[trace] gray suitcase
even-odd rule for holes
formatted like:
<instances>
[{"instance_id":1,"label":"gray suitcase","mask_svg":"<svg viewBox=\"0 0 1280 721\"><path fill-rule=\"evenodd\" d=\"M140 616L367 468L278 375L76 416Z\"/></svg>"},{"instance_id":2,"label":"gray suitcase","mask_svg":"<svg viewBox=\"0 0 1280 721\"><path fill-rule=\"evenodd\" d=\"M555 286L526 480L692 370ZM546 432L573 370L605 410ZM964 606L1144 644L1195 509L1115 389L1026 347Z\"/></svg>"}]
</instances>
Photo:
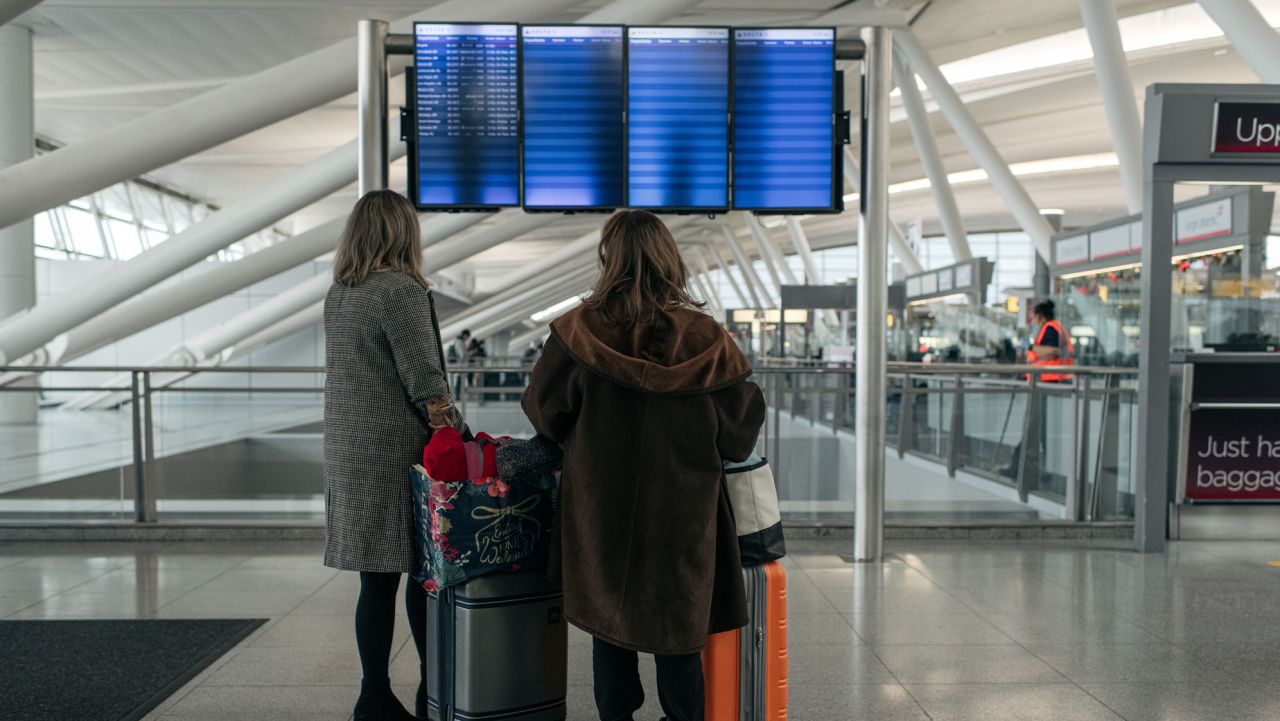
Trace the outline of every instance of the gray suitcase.
<instances>
[{"instance_id":1,"label":"gray suitcase","mask_svg":"<svg viewBox=\"0 0 1280 721\"><path fill-rule=\"evenodd\" d=\"M561 721L566 718L567 656L567 627L562 615L563 595L559 585L549 581L541 570L485 576L428 596L427 610L427 674L430 718L434 721Z\"/></svg>"}]
</instances>

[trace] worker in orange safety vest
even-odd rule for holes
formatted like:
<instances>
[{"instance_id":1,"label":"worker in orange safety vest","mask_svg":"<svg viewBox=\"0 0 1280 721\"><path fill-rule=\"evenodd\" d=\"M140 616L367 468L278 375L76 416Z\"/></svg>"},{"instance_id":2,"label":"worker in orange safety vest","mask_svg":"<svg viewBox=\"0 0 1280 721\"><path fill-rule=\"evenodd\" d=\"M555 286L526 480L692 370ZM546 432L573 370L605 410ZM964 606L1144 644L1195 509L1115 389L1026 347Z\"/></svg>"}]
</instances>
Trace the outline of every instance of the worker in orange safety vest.
<instances>
[{"instance_id":1,"label":"worker in orange safety vest","mask_svg":"<svg viewBox=\"0 0 1280 721\"><path fill-rule=\"evenodd\" d=\"M1038 328L1036 340L1027 353L1027 359L1030 364L1036 366L1074 366L1073 345L1070 337L1056 318L1054 301L1044 300L1034 306L1032 319ZM1045 382L1069 382L1072 378L1071 374L1065 373L1044 372L1038 377Z\"/></svg>"}]
</instances>

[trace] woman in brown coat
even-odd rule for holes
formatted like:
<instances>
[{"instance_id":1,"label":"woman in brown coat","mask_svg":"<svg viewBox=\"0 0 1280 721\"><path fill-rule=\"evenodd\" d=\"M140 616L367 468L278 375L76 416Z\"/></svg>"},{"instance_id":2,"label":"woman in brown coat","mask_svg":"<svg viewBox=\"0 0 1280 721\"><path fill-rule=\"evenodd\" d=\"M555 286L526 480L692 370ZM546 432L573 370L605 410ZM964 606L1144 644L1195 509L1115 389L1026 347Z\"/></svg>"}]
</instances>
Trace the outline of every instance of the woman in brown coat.
<instances>
[{"instance_id":1,"label":"woman in brown coat","mask_svg":"<svg viewBox=\"0 0 1280 721\"><path fill-rule=\"evenodd\" d=\"M735 530L724 487L721 459L743 460L752 452L766 412L761 391L747 380L752 368L725 331L700 310L685 289L687 274L674 239L658 217L646 211L622 211L606 222L599 250L601 277L581 307L556 320L522 404L536 431L563 444L561 549L566 619L594 636L595 697L603 721L627 721L644 704L636 651L656 654L660 702L670 721L703 719L704 693L700 654L709 634L740 627L748 620Z\"/></svg>"}]
</instances>

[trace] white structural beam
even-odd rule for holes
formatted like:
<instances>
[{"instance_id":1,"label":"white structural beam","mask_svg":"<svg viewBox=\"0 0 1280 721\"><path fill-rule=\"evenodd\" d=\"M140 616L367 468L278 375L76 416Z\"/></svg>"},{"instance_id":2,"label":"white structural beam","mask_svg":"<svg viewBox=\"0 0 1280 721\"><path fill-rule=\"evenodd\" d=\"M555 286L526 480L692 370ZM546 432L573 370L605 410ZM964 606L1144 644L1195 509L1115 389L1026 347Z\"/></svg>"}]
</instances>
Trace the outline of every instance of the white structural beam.
<instances>
[{"instance_id":1,"label":"white structural beam","mask_svg":"<svg viewBox=\"0 0 1280 721\"><path fill-rule=\"evenodd\" d=\"M713 259L729 281L741 304L745 307L749 302L749 296L743 290L742 286L735 277L731 269L719 247L714 234L710 234L704 241L704 247L709 248L713 256ZM744 277L743 282L746 282Z\"/></svg>"},{"instance_id":2,"label":"white structural beam","mask_svg":"<svg viewBox=\"0 0 1280 721\"><path fill-rule=\"evenodd\" d=\"M689 249L689 254L698 272L690 276L696 283L704 300L718 321L725 321L725 306L711 278L711 272L704 258L697 247Z\"/></svg>"},{"instance_id":3,"label":"white structural beam","mask_svg":"<svg viewBox=\"0 0 1280 721\"><path fill-rule=\"evenodd\" d=\"M1198 0L1199 4L1210 17L1223 31L1230 43L1263 83L1280 84L1280 38L1255 5L1249 0Z\"/></svg>"},{"instance_id":4,"label":"white structural beam","mask_svg":"<svg viewBox=\"0 0 1280 721\"><path fill-rule=\"evenodd\" d=\"M909 275L919 273L926 270L900 228L891 218L887 220L889 228L889 242L895 256ZM857 159L850 148L846 145L844 153L843 173L847 184L857 193L861 192L860 168Z\"/></svg>"},{"instance_id":5,"label":"white structural beam","mask_svg":"<svg viewBox=\"0 0 1280 721\"><path fill-rule=\"evenodd\" d=\"M473 336L480 336L479 330L499 319L509 319L513 322L524 320L528 315L579 293L589 284L598 271L593 264L579 265L572 267L566 267L533 283L518 287L514 287L487 300L461 314L448 318L442 327L441 335L445 338L453 337L467 329L472 330Z\"/></svg>"},{"instance_id":6,"label":"white structural beam","mask_svg":"<svg viewBox=\"0 0 1280 721\"><path fill-rule=\"evenodd\" d=\"M993 187L1003 200L1017 223L1029 236L1037 253L1047 261L1050 257L1050 240L1053 229L1042 216L1025 189L1013 174L1008 165L920 42L908 28L893 32L895 44L905 54L910 66L924 81L935 101L965 147L987 174Z\"/></svg>"},{"instance_id":7,"label":"white structural beam","mask_svg":"<svg viewBox=\"0 0 1280 721\"><path fill-rule=\"evenodd\" d=\"M3 26L16 18L23 13L39 4L41 0L0 0L0 26ZM13 66L4 66L10 68Z\"/></svg>"},{"instance_id":8,"label":"white structural beam","mask_svg":"<svg viewBox=\"0 0 1280 721\"><path fill-rule=\"evenodd\" d=\"M744 214L746 224L755 241L760 255L778 293L777 299L781 300L781 289L784 284L796 284L796 278L772 239L769 230L763 226L755 216L750 214Z\"/></svg>"},{"instance_id":9,"label":"white structural beam","mask_svg":"<svg viewBox=\"0 0 1280 721\"><path fill-rule=\"evenodd\" d=\"M1128 212L1132 214L1141 214L1143 206L1142 130L1133 85L1120 34L1114 0L1079 0L1080 13L1092 47L1095 69L1116 154ZM1271 35L1271 43L1280 53L1280 38L1267 28Z\"/></svg>"},{"instance_id":10,"label":"white structural beam","mask_svg":"<svg viewBox=\"0 0 1280 721\"><path fill-rule=\"evenodd\" d=\"M509 342L509 348L516 349L523 349L547 337L549 333L549 323L544 321L538 323L533 327L519 333L511 338Z\"/></svg>"},{"instance_id":11,"label":"white structural beam","mask_svg":"<svg viewBox=\"0 0 1280 721\"><path fill-rule=\"evenodd\" d=\"M34 152L34 88L32 31L17 25L0 26L0 168L29 161ZM34 246L34 223L29 219L0 230L0 321L35 305L37 297ZM35 423L37 416L37 392L0 393L0 423ZM0 7L1 15L12 2ZM0 205L7 202L0 193ZM0 365L6 363L0 354Z\"/></svg>"},{"instance_id":12,"label":"white structural beam","mask_svg":"<svg viewBox=\"0 0 1280 721\"><path fill-rule=\"evenodd\" d=\"M531 214L515 209L501 211L497 221L488 227L466 236L454 238L428 249L424 259L425 266L428 273L453 266L480 253L519 237L530 231L553 224L564 217L556 214L540 213Z\"/></svg>"},{"instance_id":13,"label":"white structural beam","mask_svg":"<svg viewBox=\"0 0 1280 721\"><path fill-rule=\"evenodd\" d=\"M918 154L930 184L930 189L938 211L940 223L951 247L956 262L973 258L961 215L929 121L927 110L918 88L915 75L902 60L901 56L896 56L894 66L894 73Z\"/></svg>"},{"instance_id":14,"label":"white structural beam","mask_svg":"<svg viewBox=\"0 0 1280 721\"><path fill-rule=\"evenodd\" d=\"M353 37L108 129L88 139L0 171L0 229L42 211L169 164L352 93L356 91L356 41ZM527 20L557 13L577 4L579 0L449 0L391 25L395 32L411 32L412 21L463 18L474 21L499 20Z\"/></svg>"},{"instance_id":15,"label":"white structural beam","mask_svg":"<svg viewBox=\"0 0 1280 721\"><path fill-rule=\"evenodd\" d=\"M684 242L692 246L692 251L698 255L704 265L710 266L704 251L710 249L712 256L712 260L716 262L722 274L733 290L735 295L738 299L741 307L745 306L748 297L742 289L737 280L731 272L714 241L703 238Z\"/></svg>"},{"instance_id":16,"label":"white structural beam","mask_svg":"<svg viewBox=\"0 0 1280 721\"><path fill-rule=\"evenodd\" d=\"M0 363L31 353L59 335L242 239L350 184L355 176L356 144L352 142L291 173L267 191L247 198L222 210L164 242L88 281L74 294L52 298L10 321L0 323Z\"/></svg>"},{"instance_id":17,"label":"white structural beam","mask_svg":"<svg viewBox=\"0 0 1280 721\"><path fill-rule=\"evenodd\" d=\"M804 265L806 276L806 284L817 285L822 283L822 277L817 267L811 248L804 230L798 218L794 216L786 216L786 225L793 247Z\"/></svg>"},{"instance_id":18,"label":"white structural beam","mask_svg":"<svg viewBox=\"0 0 1280 721\"><path fill-rule=\"evenodd\" d=\"M726 222L718 223L722 235L743 277L755 308L760 309L776 306L763 282L755 271L752 263L733 230Z\"/></svg>"},{"instance_id":19,"label":"white structural beam","mask_svg":"<svg viewBox=\"0 0 1280 721\"><path fill-rule=\"evenodd\" d=\"M115 307L46 344L41 360L30 355L19 361L20 365L36 364L37 360L50 364L66 364L106 345L151 327L332 251L336 246L346 217L338 217L233 262L224 264L180 283L170 284L150 291L133 300ZM485 217L479 214L459 214L444 213L430 215L423 223L423 245L430 246L461 231ZM0 375L0 386L13 378Z\"/></svg>"}]
</instances>

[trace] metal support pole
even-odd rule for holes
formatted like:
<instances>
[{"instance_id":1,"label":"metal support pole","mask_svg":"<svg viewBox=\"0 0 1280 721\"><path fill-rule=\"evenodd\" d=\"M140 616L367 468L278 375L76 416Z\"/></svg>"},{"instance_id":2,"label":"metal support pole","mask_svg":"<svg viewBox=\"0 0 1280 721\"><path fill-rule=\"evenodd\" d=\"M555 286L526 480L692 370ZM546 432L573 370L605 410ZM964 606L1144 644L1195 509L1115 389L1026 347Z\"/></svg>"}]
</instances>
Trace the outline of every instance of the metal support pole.
<instances>
[{"instance_id":1,"label":"metal support pole","mask_svg":"<svg viewBox=\"0 0 1280 721\"><path fill-rule=\"evenodd\" d=\"M145 454L143 432L140 371L132 371L130 379L132 439L132 458L134 482L134 518L137 523L147 523L147 495L145 471Z\"/></svg>"},{"instance_id":2,"label":"metal support pole","mask_svg":"<svg viewBox=\"0 0 1280 721\"><path fill-rule=\"evenodd\" d=\"M1103 103L1119 163L1119 168L1128 213L1136 214L1142 211L1142 136L1137 103L1119 29L1114 0L1079 0L1080 12L1093 50L1095 73L1102 95ZM1280 45L1273 32L1272 42Z\"/></svg>"},{"instance_id":3,"label":"metal support pole","mask_svg":"<svg viewBox=\"0 0 1280 721\"><path fill-rule=\"evenodd\" d=\"M947 238L956 262L973 258L958 206L930 124L927 111L916 82L916 77L900 56L894 59L894 77L900 91L903 104L918 154L930 184L930 188L939 216L939 221Z\"/></svg>"},{"instance_id":4,"label":"metal support pole","mask_svg":"<svg viewBox=\"0 0 1280 721\"><path fill-rule=\"evenodd\" d=\"M928 52L908 28L897 31L895 41L907 58L911 67L925 82L933 98L961 141L988 176L992 186L1001 197L1018 225L1029 235L1038 254L1047 259L1051 257L1050 246L1051 229L1040 215L1036 206L1025 189L1015 177L1004 159L932 59Z\"/></svg>"},{"instance_id":5,"label":"metal support pole","mask_svg":"<svg viewBox=\"0 0 1280 721\"><path fill-rule=\"evenodd\" d=\"M1134 471L1135 513L1135 547L1141 553L1159 553L1165 549L1169 495L1170 407L1170 310L1173 276L1168 270L1173 244L1173 182L1151 178L1152 168L1148 164L1145 184L1144 235L1141 255L1144 271L1141 275L1140 336L1137 428L1139 433Z\"/></svg>"},{"instance_id":6,"label":"metal support pole","mask_svg":"<svg viewBox=\"0 0 1280 721\"><path fill-rule=\"evenodd\" d=\"M856 456L854 561L880 561L883 551L885 487L886 329L887 291L886 273L888 234L889 113L892 55L892 32L885 28L871 27L862 29L861 36L866 44L864 109L864 186L860 195L859 250L859 272L857 290L857 334L855 424Z\"/></svg>"},{"instance_id":7,"label":"metal support pole","mask_svg":"<svg viewBox=\"0 0 1280 721\"><path fill-rule=\"evenodd\" d=\"M695 250L698 256L706 263L706 257L703 252L704 248L711 251L712 258L739 300L739 307L744 307L749 301L748 296L743 290L737 279L731 271L729 266L714 240L703 240Z\"/></svg>"},{"instance_id":8,"label":"metal support pole","mask_svg":"<svg viewBox=\"0 0 1280 721\"><path fill-rule=\"evenodd\" d=\"M361 197L370 191L387 188L388 178L387 133L387 75L386 42L389 32L389 25L385 20L359 20L357 32L357 73L358 125L359 129L358 192Z\"/></svg>"},{"instance_id":9,"label":"metal support pole","mask_svg":"<svg viewBox=\"0 0 1280 721\"><path fill-rule=\"evenodd\" d=\"M145 476L146 481L143 508L145 522L154 523L157 519L157 508L160 485L157 481L158 467L156 460L155 438L153 416L152 379L150 371L142 371L141 376L141 387L143 411L143 437Z\"/></svg>"},{"instance_id":10,"label":"metal support pole","mask_svg":"<svg viewBox=\"0 0 1280 721\"><path fill-rule=\"evenodd\" d=\"M1224 32L1230 43L1263 83L1280 84L1280 38L1251 0L1198 0L1201 7Z\"/></svg>"},{"instance_id":11,"label":"metal support pole","mask_svg":"<svg viewBox=\"0 0 1280 721\"><path fill-rule=\"evenodd\" d=\"M1033 259L1033 275L1032 282L1034 295L1037 300L1049 299L1053 293L1051 271L1047 260L1037 254ZM1055 234L1061 231L1063 226L1063 216L1061 211L1043 212L1041 214L1049 224Z\"/></svg>"}]
</instances>

